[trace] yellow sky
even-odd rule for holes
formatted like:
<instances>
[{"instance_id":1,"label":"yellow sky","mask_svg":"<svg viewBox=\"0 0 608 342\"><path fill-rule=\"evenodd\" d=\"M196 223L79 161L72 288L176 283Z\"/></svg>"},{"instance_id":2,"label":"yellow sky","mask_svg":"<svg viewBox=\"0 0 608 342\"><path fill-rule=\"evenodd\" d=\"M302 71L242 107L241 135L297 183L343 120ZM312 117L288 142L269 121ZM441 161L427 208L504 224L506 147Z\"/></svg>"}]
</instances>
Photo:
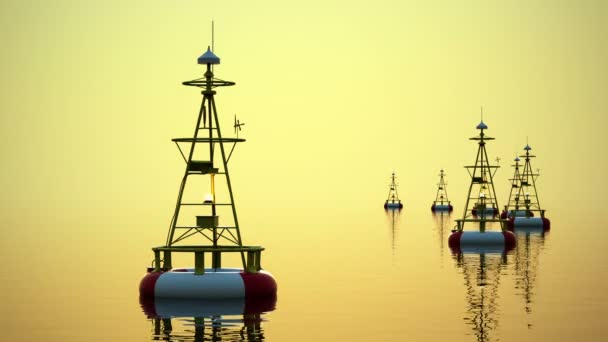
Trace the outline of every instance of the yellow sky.
<instances>
[{"instance_id":1,"label":"yellow sky","mask_svg":"<svg viewBox=\"0 0 608 342\"><path fill-rule=\"evenodd\" d=\"M3 213L12 224L31 224L40 221L50 225L72 224L110 210L131 223L163 227L148 238L162 240L183 166L170 138L191 135L200 98L196 90L179 85L183 81L203 76L195 58L210 44L210 20L216 23L216 52L223 62L216 69L216 77L238 82L236 87L220 90L217 101L225 129L229 128L235 112L246 125L242 135L249 141L237 150L231 165L238 198L254 209L268 204L285 205L280 199L290 197L312 211L344 199L377 201L385 196L389 173L395 169L400 179L402 197L408 204L426 206L433 197L439 168L446 168L453 201L463 201L469 178L461 167L474 161L475 144L469 141L483 105L489 135L498 138L488 146L489 155L502 157L504 166L525 144L526 136L539 157L533 165L541 169L540 188L546 207L591 196L598 191L580 185L580 178L601 182L608 168L605 155L606 95L608 87L606 3L602 1L463 1L377 1L368 3L309 1L296 3L280 1L3 1L1 13L3 52L0 56L2 72L1 114ZM499 201L504 203L511 170L502 168L497 176Z\"/></svg>"}]
</instances>

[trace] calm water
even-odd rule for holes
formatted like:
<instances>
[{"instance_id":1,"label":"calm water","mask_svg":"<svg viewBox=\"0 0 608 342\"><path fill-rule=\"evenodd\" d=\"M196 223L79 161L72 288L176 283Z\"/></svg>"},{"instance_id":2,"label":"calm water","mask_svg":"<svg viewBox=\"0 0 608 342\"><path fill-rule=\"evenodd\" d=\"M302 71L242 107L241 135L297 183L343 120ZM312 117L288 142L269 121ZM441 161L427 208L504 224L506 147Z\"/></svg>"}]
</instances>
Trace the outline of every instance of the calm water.
<instances>
[{"instance_id":1,"label":"calm water","mask_svg":"<svg viewBox=\"0 0 608 342\"><path fill-rule=\"evenodd\" d=\"M450 216L432 215L426 206L407 205L399 214L384 212L380 203L371 208L354 201L351 207L321 208L309 215L294 209L277 212L274 219L254 215L245 209L248 224L261 227L255 240L267 241L263 263L277 278L279 291L276 303L262 303L260 310L242 315L244 303L161 303L156 306L158 318L150 318L138 300L138 282L151 258L149 247L155 243L131 237L97 244L102 248L87 249L87 239L101 239L104 235L86 235L77 240L79 227L73 227L72 236L38 239L34 233L23 233L23 244L10 255L2 255L8 266L1 275L3 331L1 340L26 341L40 339L51 341L70 340L121 341L172 340L225 340L314 341L356 340L499 341L602 340L608 331L604 323L608 310L608 295L605 289L607 262L603 251L606 233L592 234L601 221L581 211L549 210L553 228L550 233L518 232L518 247L507 254L478 254L452 255L447 245L447 237L460 207ZM99 217L106 224L119 224L121 217ZM104 224L92 224L95 229L103 229ZM252 234L244 230L246 239Z\"/></svg>"}]
</instances>

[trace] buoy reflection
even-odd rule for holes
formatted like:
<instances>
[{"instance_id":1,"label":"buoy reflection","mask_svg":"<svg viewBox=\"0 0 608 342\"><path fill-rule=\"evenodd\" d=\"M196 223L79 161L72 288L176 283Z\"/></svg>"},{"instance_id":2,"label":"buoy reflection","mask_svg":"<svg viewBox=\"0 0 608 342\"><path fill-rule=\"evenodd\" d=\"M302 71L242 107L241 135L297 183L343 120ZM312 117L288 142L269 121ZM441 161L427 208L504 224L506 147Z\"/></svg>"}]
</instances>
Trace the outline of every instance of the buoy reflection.
<instances>
[{"instance_id":1,"label":"buoy reflection","mask_svg":"<svg viewBox=\"0 0 608 342\"><path fill-rule=\"evenodd\" d=\"M159 298L140 298L140 304L143 311L152 323L152 340L203 341L265 341L263 328L264 314L274 310L276 306L276 296L252 300L238 299L216 300L194 300Z\"/></svg>"},{"instance_id":2,"label":"buoy reflection","mask_svg":"<svg viewBox=\"0 0 608 342\"><path fill-rule=\"evenodd\" d=\"M466 324L470 326L477 341L492 341L498 339L493 339L491 335L492 331L496 330L499 324L498 313L498 290L500 283L500 278L501 272L507 263L506 254L502 253L462 253L454 255L457 266L462 272L466 289L466 300L468 305L464 317Z\"/></svg>"}]
</instances>

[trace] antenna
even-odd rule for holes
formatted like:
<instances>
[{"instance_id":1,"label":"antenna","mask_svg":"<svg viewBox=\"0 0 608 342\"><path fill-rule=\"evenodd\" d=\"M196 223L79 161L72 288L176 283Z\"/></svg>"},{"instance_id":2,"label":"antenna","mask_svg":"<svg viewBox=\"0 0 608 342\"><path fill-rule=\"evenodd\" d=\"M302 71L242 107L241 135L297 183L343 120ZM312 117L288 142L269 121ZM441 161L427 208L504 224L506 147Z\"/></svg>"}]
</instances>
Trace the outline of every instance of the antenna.
<instances>
[{"instance_id":1,"label":"antenna","mask_svg":"<svg viewBox=\"0 0 608 342\"><path fill-rule=\"evenodd\" d=\"M481 120L483 123L483 106L481 106Z\"/></svg>"},{"instance_id":2,"label":"antenna","mask_svg":"<svg viewBox=\"0 0 608 342\"><path fill-rule=\"evenodd\" d=\"M212 39L211 46L211 51L215 52L214 45L214 22L212 19L212 26L211 24L212 34L211 41ZM214 70L213 64L211 67L211 71L213 72Z\"/></svg>"}]
</instances>

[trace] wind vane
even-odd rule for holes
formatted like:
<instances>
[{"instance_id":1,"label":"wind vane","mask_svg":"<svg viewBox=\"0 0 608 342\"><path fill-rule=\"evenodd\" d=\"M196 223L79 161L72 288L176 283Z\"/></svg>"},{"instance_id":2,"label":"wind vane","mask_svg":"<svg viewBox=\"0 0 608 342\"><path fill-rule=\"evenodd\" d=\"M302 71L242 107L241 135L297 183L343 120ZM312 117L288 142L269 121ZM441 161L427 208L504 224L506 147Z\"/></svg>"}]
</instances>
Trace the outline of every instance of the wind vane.
<instances>
[{"instance_id":1,"label":"wind vane","mask_svg":"<svg viewBox=\"0 0 608 342\"><path fill-rule=\"evenodd\" d=\"M245 123L241 123L236 117L236 115L235 114L234 126L233 126L235 130L236 137L238 138L238 134L240 130L241 131L242 128L241 127L245 125Z\"/></svg>"}]
</instances>

